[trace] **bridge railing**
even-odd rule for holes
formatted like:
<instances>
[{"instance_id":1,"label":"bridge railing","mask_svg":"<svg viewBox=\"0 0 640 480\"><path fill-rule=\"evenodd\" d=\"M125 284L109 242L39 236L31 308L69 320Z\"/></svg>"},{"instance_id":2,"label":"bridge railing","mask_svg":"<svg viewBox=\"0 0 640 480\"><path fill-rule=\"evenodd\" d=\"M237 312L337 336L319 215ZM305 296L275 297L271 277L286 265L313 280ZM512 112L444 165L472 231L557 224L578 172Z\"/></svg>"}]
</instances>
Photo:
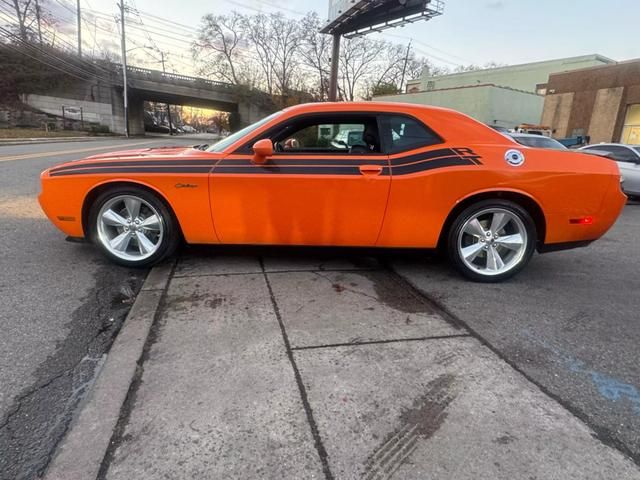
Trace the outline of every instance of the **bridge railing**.
<instances>
[{"instance_id":1,"label":"bridge railing","mask_svg":"<svg viewBox=\"0 0 640 480\"><path fill-rule=\"evenodd\" d=\"M127 73L130 78L178 84L189 84L189 86L195 86L203 88L227 89L231 89L234 85L229 83L202 78L179 74L165 72L138 67L131 66L127 66ZM117 64L116 69L121 72L122 66Z\"/></svg>"}]
</instances>

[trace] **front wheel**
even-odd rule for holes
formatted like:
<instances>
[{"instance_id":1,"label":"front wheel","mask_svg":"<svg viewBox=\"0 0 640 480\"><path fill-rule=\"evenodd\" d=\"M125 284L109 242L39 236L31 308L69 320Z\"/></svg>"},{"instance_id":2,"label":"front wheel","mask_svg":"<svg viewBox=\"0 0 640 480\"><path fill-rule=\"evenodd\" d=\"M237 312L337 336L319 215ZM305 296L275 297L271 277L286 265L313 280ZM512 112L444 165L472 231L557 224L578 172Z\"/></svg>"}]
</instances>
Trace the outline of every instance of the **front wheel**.
<instances>
[{"instance_id":1,"label":"front wheel","mask_svg":"<svg viewBox=\"0 0 640 480\"><path fill-rule=\"evenodd\" d=\"M516 203L502 200L485 200L471 206L464 210L455 220L449 230L447 248L450 259L456 268L466 277L478 282L499 282L514 275L524 268L532 256L536 242L536 230L534 222L528 212Z\"/></svg>"},{"instance_id":2,"label":"front wheel","mask_svg":"<svg viewBox=\"0 0 640 480\"><path fill-rule=\"evenodd\" d=\"M152 265L173 253L179 242L179 232L177 223L172 214L162 201L155 195L143 189L134 187L115 187L98 196L89 213L89 223L91 239L109 259L121 265L132 267L143 267Z\"/></svg>"}]
</instances>

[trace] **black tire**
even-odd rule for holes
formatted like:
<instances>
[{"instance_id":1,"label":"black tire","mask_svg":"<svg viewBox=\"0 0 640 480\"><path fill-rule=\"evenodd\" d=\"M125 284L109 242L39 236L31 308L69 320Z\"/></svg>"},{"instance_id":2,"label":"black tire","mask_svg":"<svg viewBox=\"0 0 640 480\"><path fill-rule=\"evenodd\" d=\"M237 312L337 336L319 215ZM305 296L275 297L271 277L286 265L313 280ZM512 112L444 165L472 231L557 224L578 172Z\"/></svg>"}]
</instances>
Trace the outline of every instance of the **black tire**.
<instances>
[{"instance_id":1,"label":"black tire","mask_svg":"<svg viewBox=\"0 0 640 480\"><path fill-rule=\"evenodd\" d=\"M533 255L537 241L536 226L530 214L525 209L515 202L497 199L493 200L482 200L468 207L459 214L453 222L448 232L446 246L448 257L455 268L468 279L478 282L487 283L494 283L503 281L514 276L525 267ZM497 274L483 274L469 267L463 259L458 247L458 242L463 228L467 221L483 211L495 208L507 210L517 217L523 224L527 234L522 256L507 271Z\"/></svg>"},{"instance_id":2,"label":"black tire","mask_svg":"<svg viewBox=\"0 0 640 480\"><path fill-rule=\"evenodd\" d=\"M88 223L89 237L105 256L115 263L129 267L149 267L160 262L174 253L181 240L181 232L176 218L165 202L156 195L143 188L132 186L115 186L101 193L91 205L88 216ZM163 236L154 253L146 258L138 260L130 260L119 257L110 252L100 239L98 233L98 215L103 206L112 199L120 196L132 196L137 197L152 206L158 214L163 226Z\"/></svg>"}]
</instances>

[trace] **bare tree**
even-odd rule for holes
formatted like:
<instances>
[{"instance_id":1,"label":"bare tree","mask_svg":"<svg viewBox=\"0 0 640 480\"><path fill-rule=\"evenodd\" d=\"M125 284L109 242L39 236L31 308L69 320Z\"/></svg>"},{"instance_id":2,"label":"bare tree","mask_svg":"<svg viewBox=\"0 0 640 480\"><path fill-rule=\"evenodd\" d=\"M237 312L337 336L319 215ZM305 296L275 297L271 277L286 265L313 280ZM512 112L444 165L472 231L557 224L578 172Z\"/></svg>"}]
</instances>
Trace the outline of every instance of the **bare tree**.
<instances>
[{"instance_id":1,"label":"bare tree","mask_svg":"<svg viewBox=\"0 0 640 480\"><path fill-rule=\"evenodd\" d=\"M322 102L328 98L330 67L331 36L319 33L321 24L319 16L316 12L312 12L302 19L301 23L303 32L305 32L300 51L301 63L312 71L316 78L317 86L311 88L317 91L316 98Z\"/></svg>"},{"instance_id":2,"label":"bare tree","mask_svg":"<svg viewBox=\"0 0 640 480\"><path fill-rule=\"evenodd\" d=\"M372 40L366 37L358 37L350 39L346 39L343 43L341 50L339 61L339 78L338 87L340 92L340 96L345 100L352 101L358 96L364 96L364 89L363 80L372 75L376 70L378 57L385 45L383 41Z\"/></svg>"},{"instance_id":3,"label":"bare tree","mask_svg":"<svg viewBox=\"0 0 640 480\"><path fill-rule=\"evenodd\" d=\"M288 19L281 14L274 14L270 16L271 32L275 46L274 51L274 71L276 83L280 93L283 98L283 103L286 103L286 99L290 92L293 78L298 69L300 48L302 41L302 31L298 22L292 19Z\"/></svg>"},{"instance_id":4,"label":"bare tree","mask_svg":"<svg viewBox=\"0 0 640 480\"><path fill-rule=\"evenodd\" d=\"M31 0L13 0L13 4L19 29L19 34L22 40L25 41L29 40L28 29L36 18L36 10Z\"/></svg>"},{"instance_id":5,"label":"bare tree","mask_svg":"<svg viewBox=\"0 0 640 480\"><path fill-rule=\"evenodd\" d=\"M275 78L274 65L276 60L275 49L271 32L269 16L262 14L249 16L244 18L243 26L245 30L248 40L251 44L256 54L256 60L260 68L262 74L263 86L270 95L275 94Z\"/></svg>"},{"instance_id":6,"label":"bare tree","mask_svg":"<svg viewBox=\"0 0 640 480\"><path fill-rule=\"evenodd\" d=\"M234 11L227 15L204 15L198 34L198 39L193 46L194 57L199 58L204 65L203 73L215 76L220 79L237 85L243 83L246 79L242 78L241 73L243 62L241 56L242 45L245 41L242 26L244 20L243 16Z\"/></svg>"}]
</instances>

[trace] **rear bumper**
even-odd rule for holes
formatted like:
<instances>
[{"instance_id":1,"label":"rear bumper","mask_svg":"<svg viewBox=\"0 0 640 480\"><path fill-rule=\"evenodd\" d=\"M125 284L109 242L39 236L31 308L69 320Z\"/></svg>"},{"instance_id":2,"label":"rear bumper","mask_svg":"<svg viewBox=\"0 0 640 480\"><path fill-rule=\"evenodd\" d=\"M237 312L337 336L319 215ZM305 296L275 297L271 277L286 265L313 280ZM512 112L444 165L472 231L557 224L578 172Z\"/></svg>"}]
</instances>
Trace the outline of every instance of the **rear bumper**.
<instances>
[{"instance_id":1,"label":"rear bumper","mask_svg":"<svg viewBox=\"0 0 640 480\"><path fill-rule=\"evenodd\" d=\"M543 252L559 250L584 246L601 237L614 225L626 204L627 198L621 190L619 181L615 180L608 186L599 209L595 211L577 208L570 212L564 212L560 214L546 215L547 233L544 244L538 246L538 251ZM571 221L582 217L592 217L593 221L589 224L576 224Z\"/></svg>"}]
</instances>

